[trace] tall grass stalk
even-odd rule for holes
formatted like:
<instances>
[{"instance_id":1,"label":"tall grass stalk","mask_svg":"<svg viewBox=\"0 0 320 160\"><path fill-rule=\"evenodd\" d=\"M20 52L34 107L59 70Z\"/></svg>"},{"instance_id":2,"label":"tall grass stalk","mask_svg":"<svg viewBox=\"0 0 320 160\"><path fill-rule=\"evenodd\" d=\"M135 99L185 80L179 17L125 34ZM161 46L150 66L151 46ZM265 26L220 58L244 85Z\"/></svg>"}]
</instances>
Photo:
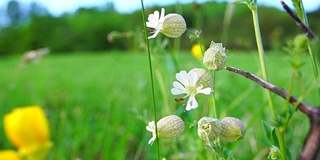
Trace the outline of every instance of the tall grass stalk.
<instances>
[{"instance_id":1,"label":"tall grass stalk","mask_svg":"<svg viewBox=\"0 0 320 160\"><path fill-rule=\"evenodd\" d=\"M251 10L253 18L254 28L255 33L256 37L256 41L259 55L259 59L262 72L262 76L264 80L268 81L268 76L265 63L265 58L263 44L261 36L260 28L259 23L258 13L257 0L250 1L248 0L246 2L249 9ZM284 160L286 159L286 150L284 138L284 130L282 130L278 127L276 127L276 131L278 140L279 146L281 153L281 158ZM274 120L277 120L277 116L276 112L274 108L273 101L271 96L271 92L268 90L266 90L267 99L268 99L269 106L272 116Z\"/></svg>"},{"instance_id":2,"label":"tall grass stalk","mask_svg":"<svg viewBox=\"0 0 320 160\"><path fill-rule=\"evenodd\" d=\"M156 137L156 142L157 154L158 160L160 160L160 151L158 134L157 121L156 105L155 98L155 93L154 80L153 71L151 55L150 46L148 38L148 35L146 23L146 14L145 12L143 0L141 0L142 13L143 23L144 31L144 35L146 43L148 55L149 70L150 74L151 87L152 93L153 110L155 126Z\"/></svg>"}]
</instances>

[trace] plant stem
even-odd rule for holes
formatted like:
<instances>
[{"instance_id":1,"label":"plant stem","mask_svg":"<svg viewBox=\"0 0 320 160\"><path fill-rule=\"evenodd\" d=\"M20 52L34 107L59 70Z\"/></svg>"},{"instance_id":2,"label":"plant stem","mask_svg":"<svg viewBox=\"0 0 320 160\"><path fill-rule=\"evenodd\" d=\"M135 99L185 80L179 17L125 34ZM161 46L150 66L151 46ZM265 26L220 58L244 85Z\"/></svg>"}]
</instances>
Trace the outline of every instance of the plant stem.
<instances>
[{"instance_id":1,"label":"plant stem","mask_svg":"<svg viewBox=\"0 0 320 160\"><path fill-rule=\"evenodd\" d=\"M262 72L262 76L264 80L268 81L268 77L265 62L265 58L263 46L259 24L258 13L257 3L256 0L252 3L254 4L247 2L247 4L252 13L253 19L254 27L256 38L257 48L258 48L260 64ZM284 160L286 159L286 149L284 139L284 134L285 130L283 128L281 129L278 127L276 127L276 131L278 139L279 146L281 153L281 158ZM273 103L272 97L271 96L271 92L268 90L266 90L266 93L269 105L270 110L274 120L277 120L277 115L274 108Z\"/></svg>"},{"instance_id":2,"label":"plant stem","mask_svg":"<svg viewBox=\"0 0 320 160\"><path fill-rule=\"evenodd\" d=\"M283 7L286 11L295 21L298 26L305 34L310 40L316 39L316 35L314 33L309 27L307 16L305 11L304 8L302 0L293 0L293 3L297 11L298 15L297 15L287 6L285 2L281 1L281 3ZM314 74L316 81L318 81L320 80L319 73L316 61L316 58L314 54L313 53L311 45L311 41L308 41L308 45L307 43L308 49L312 63ZM320 89L318 86L317 88L319 97L320 97Z\"/></svg>"},{"instance_id":3,"label":"plant stem","mask_svg":"<svg viewBox=\"0 0 320 160\"><path fill-rule=\"evenodd\" d=\"M261 36L259 24L258 13L257 8L255 3L255 7L251 9L253 17L254 28L256 37L256 41L259 55L260 66L262 71L262 76L264 80L268 81L267 71L266 68L265 61L265 57L264 53L263 44ZM272 115L275 120L277 117L273 104L272 98L271 97L271 93L270 91L266 91L269 104Z\"/></svg>"},{"instance_id":4,"label":"plant stem","mask_svg":"<svg viewBox=\"0 0 320 160\"><path fill-rule=\"evenodd\" d=\"M148 55L149 68L150 74L151 87L152 93L153 110L154 116L155 128L156 136L157 154L158 160L160 160L160 151L158 134L157 121L156 107L155 96L154 81L153 70L151 56L150 46L148 38L147 28L146 23L146 17L143 0L141 0L142 11L143 25L145 33L144 35L146 43Z\"/></svg>"},{"instance_id":5,"label":"plant stem","mask_svg":"<svg viewBox=\"0 0 320 160\"><path fill-rule=\"evenodd\" d=\"M212 98L212 102L213 112L210 112L210 113L209 113L211 117L213 116L215 118L219 118L217 116L217 112L215 100L215 96L214 93L210 94L212 95L211 100ZM213 71L211 72L212 78L213 86L215 86L215 72ZM212 113L212 115L210 114L211 113Z\"/></svg>"}]
</instances>

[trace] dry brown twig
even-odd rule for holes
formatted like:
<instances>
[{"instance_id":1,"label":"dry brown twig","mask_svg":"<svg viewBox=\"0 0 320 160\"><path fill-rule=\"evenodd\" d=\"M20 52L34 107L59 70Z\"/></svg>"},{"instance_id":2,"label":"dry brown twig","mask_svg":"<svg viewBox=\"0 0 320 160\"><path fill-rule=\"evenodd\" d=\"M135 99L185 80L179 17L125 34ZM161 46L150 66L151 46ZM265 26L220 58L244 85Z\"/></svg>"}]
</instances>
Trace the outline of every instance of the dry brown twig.
<instances>
[{"instance_id":1,"label":"dry brown twig","mask_svg":"<svg viewBox=\"0 0 320 160\"><path fill-rule=\"evenodd\" d=\"M299 110L307 115L309 119L311 126L311 127L307 136L304 143L299 159L304 160L320 160L320 108L311 105L299 100L296 96L288 95L288 92L283 89L276 86L256 76L255 75L233 67L226 67L227 70L231 72L236 73L247 78L248 79L258 84L264 88L269 90L284 99L287 99L289 96L289 101L292 105L297 106Z\"/></svg>"}]
</instances>

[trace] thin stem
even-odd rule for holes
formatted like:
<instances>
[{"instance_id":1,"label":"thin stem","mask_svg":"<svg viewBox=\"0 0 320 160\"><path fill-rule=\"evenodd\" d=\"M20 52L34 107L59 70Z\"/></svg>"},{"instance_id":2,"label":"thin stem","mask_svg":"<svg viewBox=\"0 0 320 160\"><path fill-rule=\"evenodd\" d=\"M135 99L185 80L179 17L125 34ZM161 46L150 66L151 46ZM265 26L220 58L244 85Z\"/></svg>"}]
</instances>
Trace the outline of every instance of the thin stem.
<instances>
[{"instance_id":1,"label":"thin stem","mask_svg":"<svg viewBox=\"0 0 320 160\"><path fill-rule=\"evenodd\" d=\"M144 35L147 47L148 57L149 66L150 76L151 86L152 94L153 110L154 116L154 120L155 124L157 124L156 104L155 99L155 92L154 81L153 70L151 56L150 46L148 38L147 28L146 23L146 17L143 0L141 0L142 11L143 25L145 33ZM156 139L157 150L157 154L158 160L160 160L160 151L158 134L158 130L157 125L155 125Z\"/></svg>"},{"instance_id":2,"label":"thin stem","mask_svg":"<svg viewBox=\"0 0 320 160\"><path fill-rule=\"evenodd\" d=\"M259 25L258 12L256 4L251 8L253 18L254 28L256 37L256 41L259 55L260 66L262 71L262 76L264 80L268 81L267 70L266 71L265 58L263 44L261 36L260 28ZM277 116L273 105L273 101L272 100L270 91L268 91L266 92L269 104L270 109L273 117L275 119L277 119Z\"/></svg>"},{"instance_id":3,"label":"thin stem","mask_svg":"<svg viewBox=\"0 0 320 160\"><path fill-rule=\"evenodd\" d=\"M213 92L211 95L213 96L211 96L212 102L212 106L213 110L212 114L214 115L211 115L215 118L219 118L217 116L217 112L215 100L215 96ZM215 86L215 73L213 70L211 76L212 74L212 78L213 86Z\"/></svg>"},{"instance_id":4,"label":"thin stem","mask_svg":"<svg viewBox=\"0 0 320 160\"><path fill-rule=\"evenodd\" d=\"M263 46L260 29L259 24L258 13L257 2L256 0L252 3L247 3L252 13L254 26L255 33L256 37L256 41L259 54L259 58L262 72L262 76L264 80L268 81L267 71L266 69L264 51ZM284 130L279 128L280 127L276 127L276 131L278 139L279 147L281 152L281 156L283 160L287 159L286 158L286 150L284 138ZM269 105L270 110L274 120L278 119L277 118L277 114L276 114L271 95L271 92L268 90L266 90L266 93Z\"/></svg>"}]
</instances>

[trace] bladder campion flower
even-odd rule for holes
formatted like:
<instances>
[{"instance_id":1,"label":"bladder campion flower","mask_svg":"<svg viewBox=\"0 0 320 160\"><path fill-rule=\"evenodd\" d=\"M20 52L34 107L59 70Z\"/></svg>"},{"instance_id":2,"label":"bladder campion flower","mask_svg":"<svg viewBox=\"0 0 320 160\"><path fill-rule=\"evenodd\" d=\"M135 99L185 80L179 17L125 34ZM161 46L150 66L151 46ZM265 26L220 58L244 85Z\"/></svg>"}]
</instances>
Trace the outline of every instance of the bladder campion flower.
<instances>
[{"instance_id":1,"label":"bladder campion flower","mask_svg":"<svg viewBox=\"0 0 320 160\"><path fill-rule=\"evenodd\" d=\"M186 109L188 111L192 109L194 109L198 107L198 104L195 98L196 95L201 93L204 94L209 95L211 92L211 88L207 87L208 88L203 88L203 85L197 85L198 79L199 81L199 76L196 72L192 70L188 73L184 70L183 70L176 74L176 79L180 82L174 81L173 83L173 87L175 87L171 89L171 93L174 95L187 94L184 98L188 97L189 95L189 98L187 102Z\"/></svg>"},{"instance_id":2,"label":"bladder campion flower","mask_svg":"<svg viewBox=\"0 0 320 160\"><path fill-rule=\"evenodd\" d=\"M163 9L162 7L161 12L159 15L159 11L156 10L154 13L149 15L148 18L148 22L146 22L146 26L154 29L154 31L153 35L148 37L148 39L155 38L158 34L160 32L167 36L171 38L176 38L181 36L186 30L186 23L184 19L181 15L175 13L171 13L165 16L164 17L165 11L164 7Z\"/></svg>"},{"instance_id":3,"label":"bladder campion flower","mask_svg":"<svg viewBox=\"0 0 320 160\"><path fill-rule=\"evenodd\" d=\"M29 106L27 107L17 108L12 111L4 116L4 127L5 133L10 142L17 148L20 155L29 159L41 160L45 158L48 152L52 145L51 141L49 139L49 126L48 121L43 110L38 106Z\"/></svg>"},{"instance_id":4,"label":"bladder campion flower","mask_svg":"<svg viewBox=\"0 0 320 160\"><path fill-rule=\"evenodd\" d=\"M226 59L226 50L222 45L222 43L216 43L212 41L209 48L205 51L203 61L203 63L209 70L213 70L217 71L223 69L225 65Z\"/></svg>"},{"instance_id":5,"label":"bladder campion flower","mask_svg":"<svg viewBox=\"0 0 320 160\"><path fill-rule=\"evenodd\" d=\"M243 138L245 134L246 130L246 128L242 121L236 118L232 117L226 117L221 120L221 130L220 135L222 138L223 139L229 142L233 142Z\"/></svg>"},{"instance_id":6,"label":"bladder campion flower","mask_svg":"<svg viewBox=\"0 0 320 160\"><path fill-rule=\"evenodd\" d=\"M160 138L166 139L175 138L179 136L183 133L184 129L184 123L182 119L179 116L175 115L171 115L164 117L157 122L158 136ZM155 140L157 135L156 134L155 122L153 121L152 121L148 123L148 126L146 126L146 129L151 132L152 132L152 137L149 141L148 144L152 144Z\"/></svg>"},{"instance_id":7,"label":"bladder campion flower","mask_svg":"<svg viewBox=\"0 0 320 160\"><path fill-rule=\"evenodd\" d=\"M219 120L214 118L208 117L202 117L198 122L198 128L197 132L199 137L203 140L209 145L210 143L208 142L214 140L219 137L217 136L220 134L221 128L221 124Z\"/></svg>"}]
</instances>

